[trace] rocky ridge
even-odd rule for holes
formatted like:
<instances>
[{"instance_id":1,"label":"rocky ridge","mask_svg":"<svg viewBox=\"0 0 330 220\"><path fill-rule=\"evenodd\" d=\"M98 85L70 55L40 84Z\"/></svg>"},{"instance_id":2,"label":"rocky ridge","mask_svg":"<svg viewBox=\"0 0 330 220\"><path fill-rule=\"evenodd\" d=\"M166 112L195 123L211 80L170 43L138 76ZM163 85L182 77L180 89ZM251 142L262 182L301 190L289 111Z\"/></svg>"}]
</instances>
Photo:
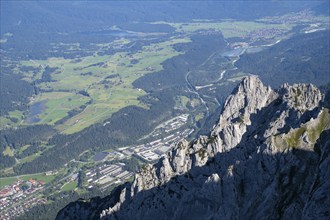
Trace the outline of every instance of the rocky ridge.
<instances>
[{"instance_id":1,"label":"rocky ridge","mask_svg":"<svg viewBox=\"0 0 330 220\"><path fill-rule=\"evenodd\" d=\"M58 214L57 219L219 219L284 219L293 218L316 219L329 218L330 196L330 182L328 178L330 174L330 159L329 155L330 147L330 117L329 110L322 105L324 97L316 86L303 84L284 85L276 91L263 85L261 81L255 76L250 76L243 79L226 101L218 122L213 128L209 137L203 136L190 143L186 141L180 142L175 148L153 165L146 165L135 176L134 182L122 185L117 188L108 196L102 199L95 198L88 202L79 201L68 205Z\"/></svg>"}]
</instances>

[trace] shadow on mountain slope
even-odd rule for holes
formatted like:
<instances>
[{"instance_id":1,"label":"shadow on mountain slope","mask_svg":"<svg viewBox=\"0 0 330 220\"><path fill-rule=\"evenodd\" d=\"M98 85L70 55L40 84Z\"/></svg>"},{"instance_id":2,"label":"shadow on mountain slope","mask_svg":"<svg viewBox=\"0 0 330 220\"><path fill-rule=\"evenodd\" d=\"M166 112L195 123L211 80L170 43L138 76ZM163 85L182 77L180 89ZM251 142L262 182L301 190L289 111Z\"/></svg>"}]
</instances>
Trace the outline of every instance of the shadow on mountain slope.
<instances>
[{"instance_id":1,"label":"shadow on mountain slope","mask_svg":"<svg viewBox=\"0 0 330 220\"><path fill-rule=\"evenodd\" d=\"M322 100L322 95L318 89L310 85L283 86L283 92L277 93L262 85L261 81L251 75L242 81L227 100L218 122L213 128L210 137L202 136L190 143L186 141L181 142L171 151L152 166L148 164L136 174L134 183L127 183L118 187L108 196L102 199L96 198L86 201L79 201L68 205L57 215L57 219L155 219L159 220L172 219L314 219L327 219L330 215L328 209L330 202L330 183L327 179L330 175L330 159L329 155L330 147L330 119L329 110L318 103ZM296 94L298 88L302 91Z\"/></svg>"},{"instance_id":2,"label":"shadow on mountain slope","mask_svg":"<svg viewBox=\"0 0 330 220\"><path fill-rule=\"evenodd\" d=\"M329 186L326 180L330 173L329 162L329 142L330 130L325 130L321 135L314 147L314 151L306 151L294 148L286 153L280 153L269 155L258 150L256 146L262 146L262 143L256 143L253 147L249 141L249 146L243 143L227 152L219 153L214 157L209 159L205 166L192 168L187 173L173 177L166 183L157 187L139 192L132 199L126 194L125 200L120 209L111 216L107 216L103 219L189 219L256 219L319 218L325 218L330 215L327 209L330 205ZM115 189L111 195L102 199L94 198L88 203L81 201L70 204L66 207L79 206L85 210L87 219L99 219L101 211L115 205L119 199L121 191L126 187L130 187L129 183ZM66 213L65 208L62 214L72 219L81 219L81 216L72 217L71 213ZM250 150L242 150L241 147L250 148ZM94 210L90 213L86 210Z\"/></svg>"}]
</instances>

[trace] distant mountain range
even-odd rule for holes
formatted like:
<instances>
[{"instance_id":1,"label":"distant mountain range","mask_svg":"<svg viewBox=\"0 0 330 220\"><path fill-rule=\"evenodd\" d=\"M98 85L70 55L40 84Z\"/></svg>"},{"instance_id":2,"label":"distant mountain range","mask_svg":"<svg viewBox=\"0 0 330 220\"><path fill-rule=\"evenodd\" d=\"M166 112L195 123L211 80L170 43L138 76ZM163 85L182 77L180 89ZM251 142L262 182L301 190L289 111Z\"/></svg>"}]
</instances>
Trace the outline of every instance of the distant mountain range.
<instances>
[{"instance_id":1,"label":"distant mountain range","mask_svg":"<svg viewBox=\"0 0 330 220\"><path fill-rule=\"evenodd\" d=\"M6 18L1 20L1 33L20 31L27 32L31 35L37 35L41 33L54 32L71 32L87 30L97 30L106 26L117 25L122 23L141 22L164 21L171 22L186 21L190 21L197 18L202 19L233 19L244 20L255 19L267 16L276 16L291 12L295 12L309 8L319 14L329 14L329 1L192 1L187 4L186 1L113 1L109 2L103 1L46 1L22 1L18 3L14 1L1 1L1 18Z\"/></svg>"},{"instance_id":2,"label":"distant mountain range","mask_svg":"<svg viewBox=\"0 0 330 220\"><path fill-rule=\"evenodd\" d=\"M189 143L185 141L181 142L171 151L154 165L146 165L136 174L134 182L121 185L105 198L94 198L71 203L58 213L57 219L185 219L328 219L330 203L330 183L328 179L330 175L330 116L329 109L325 107L325 98L318 88L310 84L285 84L276 90L266 86L255 76L250 76L243 79L227 99L218 121L213 127L209 136L202 136Z\"/></svg>"}]
</instances>

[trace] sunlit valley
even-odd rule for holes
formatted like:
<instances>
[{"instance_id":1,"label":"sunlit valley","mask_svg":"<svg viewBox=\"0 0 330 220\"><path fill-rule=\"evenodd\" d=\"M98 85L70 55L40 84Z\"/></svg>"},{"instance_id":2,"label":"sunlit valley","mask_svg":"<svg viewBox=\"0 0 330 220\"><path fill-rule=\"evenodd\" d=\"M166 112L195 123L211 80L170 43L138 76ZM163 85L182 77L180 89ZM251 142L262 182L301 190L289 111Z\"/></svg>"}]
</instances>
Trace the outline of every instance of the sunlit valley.
<instances>
[{"instance_id":1,"label":"sunlit valley","mask_svg":"<svg viewBox=\"0 0 330 220\"><path fill-rule=\"evenodd\" d=\"M77 219L103 218L116 219L134 219L126 213L134 213L134 201L121 209L112 199L117 191L127 183L140 186L139 178L148 179L147 173L167 155L173 155L185 146L190 146L200 158L193 159L200 167L205 166L204 159L228 151L230 155L241 155L228 150L240 145L240 141L226 141L227 135L223 126L232 123L243 132L234 131L229 134L248 143L265 143L284 152L286 148L310 151L330 129L329 100L330 67L329 26L329 1L294 2L282 1L202 2L168 1L134 2L119 1L101 2L85 2L1 1L1 45L0 166L0 219L55 219L74 218L60 209L77 200L88 202L99 195L102 199L110 194L109 204L103 199L91 214ZM287 119L278 128L274 134L260 141L250 142L250 136L258 140L262 129L272 133L262 126L278 124L266 121L272 117L285 117L277 113L286 108L280 104L286 100L294 110L287 114ZM257 95L256 107L249 105L250 95L240 96L247 107L242 109L231 102L238 96L252 91ZM183 212L164 219L185 219L189 214ZM171 172L172 177L191 173L184 169ZM152 190L170 179L150 186L143 185L143 190ZM244 124L259 127L253 132L250 127L241 129ZM141 216L137 219L150 219L155 214L151 211L149 216ZM213 219L224 219L219 210ZM226 113L235 119L225 121ZM198 142L206 148L192 147ZM218 146L224 146L223 150L213 151ZM302 83L315 85L311 87L303 87ZM249 85L258 85L262 89L256 89ZM204 220L207 216L196 214ZM232 167L236 163L222 165ZM275 91L269 92L268 85ZM283 213L275 219L284 217ZM259 216L251 214L250 218Z\"/></svg>"}]
</instances>

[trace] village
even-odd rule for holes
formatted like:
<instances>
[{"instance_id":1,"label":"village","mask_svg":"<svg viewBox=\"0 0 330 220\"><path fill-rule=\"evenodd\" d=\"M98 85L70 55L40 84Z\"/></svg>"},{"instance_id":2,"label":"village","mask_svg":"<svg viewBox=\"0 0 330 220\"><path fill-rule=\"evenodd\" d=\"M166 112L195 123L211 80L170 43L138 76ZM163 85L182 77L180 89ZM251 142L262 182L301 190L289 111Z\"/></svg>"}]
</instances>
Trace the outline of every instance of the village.
<instances>
[{"instance_id":1,"label":"village","mask_svg":"<svg viewBox=\"0 0 330 220\"><path fill-rule=\"evenodd\" d=\"M173 148L175 144L182 140L194 132L195 129L182 127L187 123L189 114L182 114L162 123L158 126L146 137L148 141L145 143L133 146L123 147L116 150L99 152L93 156L94 168L85 169L83 173L78 175L78 170L75 168L68 173L60 180L56 186L62 191L66 185L77 181L83 179L84 185L88 191L96 187L103 191L132 179L134 172L127 170L125 163L117 161L124 161L132 157L136 157L141 161L148 163L153 163ZM0 219L3 220L11 219L16 216L19 216L23 213L31 209L33 206L47 203L47 198L44 191L51 186L43 181L32 178L25 178L25 181L17 177L17 181L0 189ZM56 170L43 173L47 176L57 175L59 172ZM83 162L72 160L72 163L83 164Z\"/></svg>"},{"instance_id":2,"label":"village","mask_svg":"<svg viewBox=\"0 0 330 220\"><path fill-rule=\"evenodd\" d=\"M5 187L0 190L0 219L5 220L10 219L14 216L18 216L25 211L36 205L46 203L47 199L32 197L31 195L36 192L41 190L44 188L45 182L35 180L31 178L27 182L19 179L15 182ZM21 205L13 207L13 205L19 203L17 202L22 202ZM7 208L10 208L5 212L2 211Z\"/></svg>"}]
</instances>

